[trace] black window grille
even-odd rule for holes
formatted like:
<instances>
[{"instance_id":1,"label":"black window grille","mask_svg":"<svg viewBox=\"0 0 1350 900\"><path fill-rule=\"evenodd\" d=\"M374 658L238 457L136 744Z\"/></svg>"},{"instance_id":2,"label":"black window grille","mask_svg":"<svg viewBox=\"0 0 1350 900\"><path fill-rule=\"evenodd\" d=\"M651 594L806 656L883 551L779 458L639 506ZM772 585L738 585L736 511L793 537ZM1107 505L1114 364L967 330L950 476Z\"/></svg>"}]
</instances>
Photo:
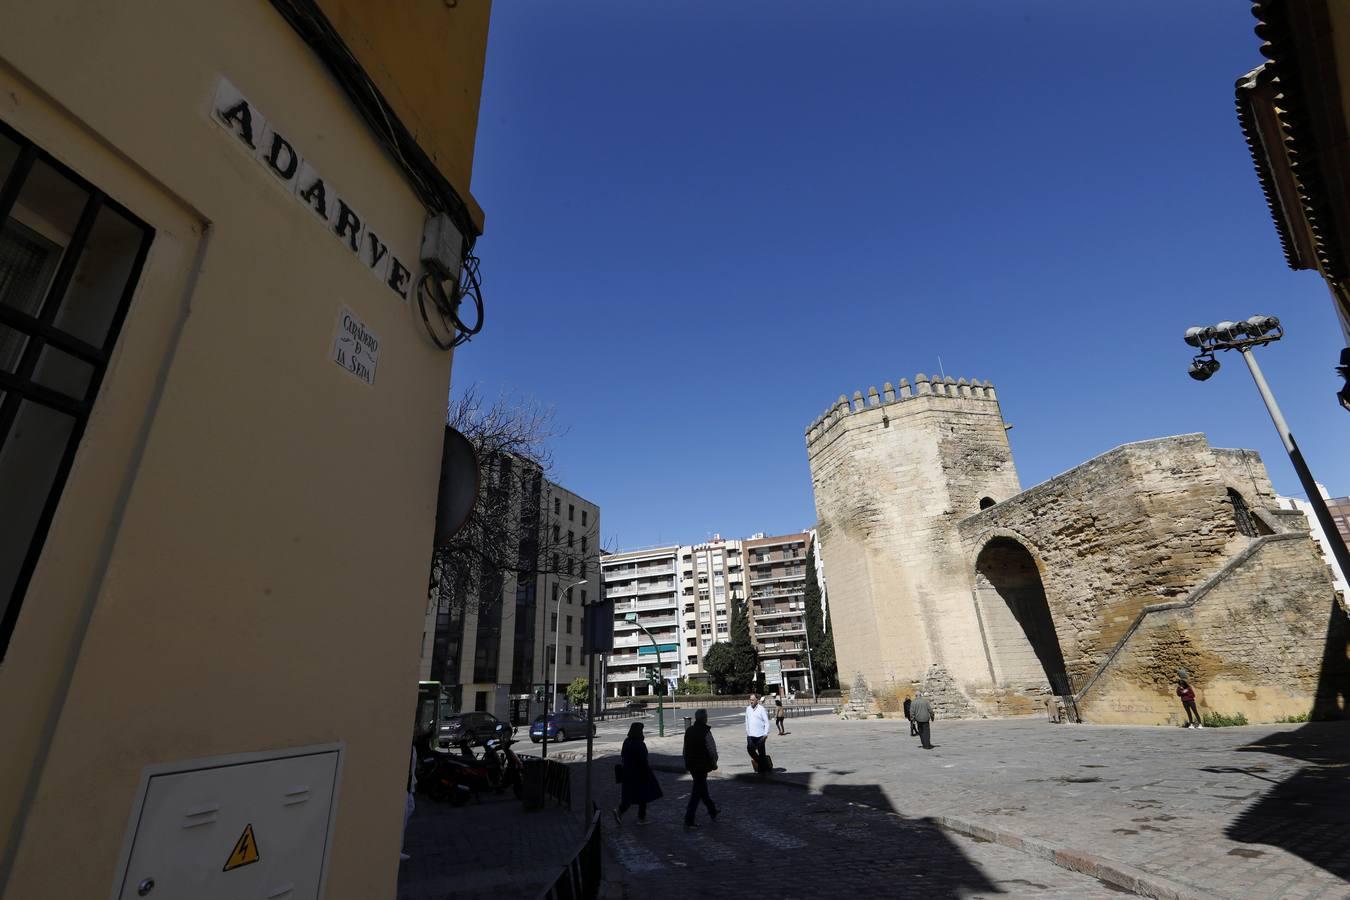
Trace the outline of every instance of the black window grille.
<instances>
[{"instance_id":1,"label":"black window grille","mask_svg":"<svg viewBox=\"0 0 1350 900\"><path fill-rule=\"evenodd\" d=\"M111 198L4 123L0 121L0 508L5 527L0 530L0 655L3 659L137 284L155 231Z\"/></svg>"},{"instance_id":2,"label":"black window grille","mask_svg":"<svg viewBox=\"0 0 1350 900\"><path fill-rule=\"evenodd\" d=\"M1230 488L1227 492L1232 506L1236 527L1239 533L1248 537L1257 537L1258 531L1254 519L1243 497L1235 490Z\"/></svg>"}]
</instances>

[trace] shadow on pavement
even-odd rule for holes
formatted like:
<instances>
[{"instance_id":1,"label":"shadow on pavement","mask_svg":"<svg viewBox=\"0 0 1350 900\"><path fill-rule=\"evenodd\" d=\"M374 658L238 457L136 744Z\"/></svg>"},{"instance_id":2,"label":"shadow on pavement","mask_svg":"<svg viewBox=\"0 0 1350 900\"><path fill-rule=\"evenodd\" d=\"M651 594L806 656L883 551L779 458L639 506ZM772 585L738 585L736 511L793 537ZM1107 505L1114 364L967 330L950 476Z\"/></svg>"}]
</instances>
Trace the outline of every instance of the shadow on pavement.
<instances>
[{"instance_id":1,"label":"shadow on pavement","mask_svg":"<svg viewBox=\"0 0 1350 900\"><path fill-rule=\"evenodd\" d=\"M689 787L679 755L648 754L666 795L650 808L651 827L624 827L610 837L616 858L629 864L621 877L631 892L659 891L666 896L702 895L717 896L759 895L765 891L764 873L746 861L789 858L788 877L771 888L773 897L817 897L838 895L952 898L1004 894L1004 890L971 861L951 837L926 819L900 817L880 784L827 784L813 794L813 772L786 770L783 757L772 775L762 777L750 771L742 746L721 747L720 770L708 786L721 815L714 824L698 813L703 826L691 834L680 827ZM617 802L618 787L610 783L601 793L600 804Z\"/></svg>"},{"instance_id":2,"label":"shadow on pavement","mask_svg":"<svg viewBox=\"0 0 1350 900\"><path fill-rule=\"evenodd\" d=\"M1278 783L1237 818L1224 832L1233 840L1279 847L1342 879L1350 880L1350 793L1350 745L1350 725L1343 721L1313 721L1293 731L1272 734L1239 749L1249 752L1274 754L1304 761L1307 765L1290 777ZM1350 621L1333 598L1327 628L1323 658L1312 714L1315 719L1343 719L1350 699ZM1238 770L1268 782L1258 765Z\"/></svg>"},{"instance_id":3,"label":"shadow on pavement","mask_svg":"<svg viewBox=\"0 0 1350 900\"><path fill-rule=\"evenodd\" d=\"M1271 735L1239 749L1250 752L1275 754L1305 761L1308 765L1275 786L1246 810L1224 831L1233 840L1279 847L1343 879L1350 880L1350 770L1350 724L1340 722L1309 723L1294 731ZM1258 765L1240 771L1266 781Z\"/></svg>"}]
</instances>

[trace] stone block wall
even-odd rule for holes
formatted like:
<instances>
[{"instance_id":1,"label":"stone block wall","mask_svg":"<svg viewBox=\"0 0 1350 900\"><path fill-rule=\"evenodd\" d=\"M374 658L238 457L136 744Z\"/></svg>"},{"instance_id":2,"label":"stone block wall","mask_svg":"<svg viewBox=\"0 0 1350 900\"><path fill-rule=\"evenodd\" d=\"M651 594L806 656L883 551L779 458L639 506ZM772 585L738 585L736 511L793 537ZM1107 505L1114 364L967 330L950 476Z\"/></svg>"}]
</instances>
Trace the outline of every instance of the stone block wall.
<instances>
[{"instance_id":1,"label":"stone block wall","mask_svg":"<svg viewBox=\"0 0 1350 900\"><path fill-rule=\"evenodd\" d=\"M1188 671L1201 713L1243 714L1253 723L1313 712L1320 717L1343 714L1349 666L1346 657L1347 624L1310 538L1297 532L1262 538L1253 547L1183 601L1159 605L1142 613L1137 625L1078 702L1085 722L1130 724L1179 724L1186 720L1175 690L1178 669Z\"/></svg>"},{"instance_id":2,"label":"stone block wall","mask_svg":"<svg viewBox=\"0 0 1350 900\"><path fill-rule=\"evenodd\" d=\"M1025 546L1036 560L1058 640L1075 690L1095 672L1144 606L1186 596L1251 541L1239 534L1227 491L1235 472L1241 471L1243 493L1258 503L1273 495L1264 467L1254 453L1240 459L1232 451L1214 451L1200 433L1123 445L959 523L971 570L982 548L993 538L1007 537ZM995 633L989 651L998 668L999 657L1023 652L1024 647Z\"/></svg>"},{"instance_id":3,"label":"stone block wall","mask_svg":"<svg viewBox=\"0 0 1350 900\"><path fill-rule=\"evenodd\" d=\"M832 618L841 679L850 680L860 673L874 691L924 682L934 664L960 683L989 679L955 525L980 507L981 497L1003 498L1017 493L1020 488L993 386L950 379L930 381L920 374L912 390L908 382L855 394L852 404L844 396L807 430L807 446L816 500L821 551L829 569Z\"/></svg>"}]
</instances>

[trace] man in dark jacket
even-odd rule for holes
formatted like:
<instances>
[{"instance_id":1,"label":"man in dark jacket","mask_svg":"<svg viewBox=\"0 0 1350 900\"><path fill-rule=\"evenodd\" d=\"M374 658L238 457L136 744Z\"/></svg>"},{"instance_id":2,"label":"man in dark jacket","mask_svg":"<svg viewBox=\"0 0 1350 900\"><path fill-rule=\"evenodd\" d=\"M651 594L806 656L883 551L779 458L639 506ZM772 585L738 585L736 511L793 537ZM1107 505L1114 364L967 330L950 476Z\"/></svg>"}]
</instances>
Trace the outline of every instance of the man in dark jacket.
<instances>
[{"instance_id":1,"label":"man in dark jacket","mask_svg":"<svg viewBox=\"0 0 1350 900\"><path fill-rule=\"evenodd\" d=\"M930 702L923 691L916 691L916 697L911 705L911 713L913 721L917 726L923 749L933 749L930 739L930 725L934 715Z\"/></svg>"},{"instance_id":2,"label":"man in dark jacket","mask_svg":"<svg viewBox=\"0 0 1350 900\"><path fill-rule=\"evenodd\" d=\"M699 708L694 715L695 722L685 732L683 750L684 764L692 779L692 788L684 823L686 828L698 827L695 821L696 806L701 800L707 808L710 819L716 822L717 810L708 792L707 783L708 773L717 768L718 755L716 745L707 722L707 711Z\"/></svg>"}]
</instances>

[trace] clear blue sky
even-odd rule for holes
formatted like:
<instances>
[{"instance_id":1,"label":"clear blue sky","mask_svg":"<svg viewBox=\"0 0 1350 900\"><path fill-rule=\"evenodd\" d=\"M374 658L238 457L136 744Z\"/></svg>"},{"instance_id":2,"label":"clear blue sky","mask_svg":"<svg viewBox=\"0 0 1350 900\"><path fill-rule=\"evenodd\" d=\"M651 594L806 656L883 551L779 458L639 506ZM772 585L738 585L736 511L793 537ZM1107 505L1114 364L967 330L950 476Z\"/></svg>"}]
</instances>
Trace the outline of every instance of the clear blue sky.
<instances>
[{"instance_id":1,"label":"clear blue sky","mask_svg":"<svg viewBox=\"0 0 1350 900\"><path fill-rule=\"evenodd\" d=\"M455 355L455 385L476 382L490 396L503 388L553 405L566 434L556 445L559 481L601 506L604 545L617 548L795 530L815 521L802 430L840 394L936 370L996 384L1024 488L1124 442L1202 430L1215 446L1259 449L1281 493L1300 489L1240 357L1227 353L1221 372L1204 385L1188 379L1184 327L1261 313L1281 316L1289 335L1260 358L1314 472L1335 495L1350 492L1350 418L1333 401L1338 329L1321 279L1287 270L1234 113L1233 80L1262 60L1247 5L1221 0L1116 3L1052 2L614 2L494 4L473 187L488 216L480 244L488 315L484 333Z\"/></svg>"}]
</instances>

